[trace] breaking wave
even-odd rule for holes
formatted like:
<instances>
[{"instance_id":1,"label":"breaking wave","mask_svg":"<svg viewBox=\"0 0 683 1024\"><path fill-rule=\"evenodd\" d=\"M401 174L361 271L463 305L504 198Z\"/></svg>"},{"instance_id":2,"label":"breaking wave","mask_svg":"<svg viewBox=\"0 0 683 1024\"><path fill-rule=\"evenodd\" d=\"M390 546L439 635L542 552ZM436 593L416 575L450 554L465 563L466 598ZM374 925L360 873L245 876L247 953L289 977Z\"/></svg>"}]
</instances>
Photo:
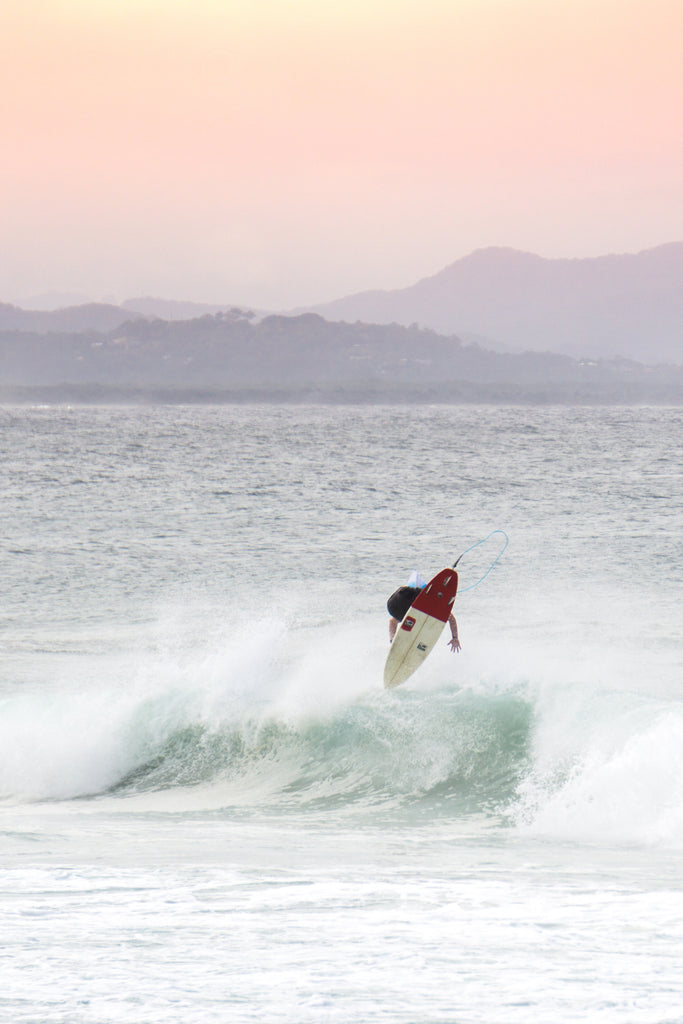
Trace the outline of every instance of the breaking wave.
<instances>
[{"instance_id":1,"label":"breaking wave","mask_svg":"<svg viewBox=\"0 0 683 1024\"><path fill-rule=\"evenodd\" d=\"M91 799L123 801L133 808L137 798L164 795L166 809L192 792L193 806L275 812L384 812L447 818L479 814L529 837L600 843L683 844L683 710L678 700L616 685L618 677L558 675L548 656L532 663L527 652L489 652L485 660L434 654L415 681L388 692L380 687L384 651L369 631L360 644L349 644L349 633L329 627L291 631L279 622L245 624L240 635L200 651L169 649L122 659L91 655L78 660L78 668L24 692L20 687L3 698L0 719L0 795L7 803Z\"/></svg>"}]
</instances>

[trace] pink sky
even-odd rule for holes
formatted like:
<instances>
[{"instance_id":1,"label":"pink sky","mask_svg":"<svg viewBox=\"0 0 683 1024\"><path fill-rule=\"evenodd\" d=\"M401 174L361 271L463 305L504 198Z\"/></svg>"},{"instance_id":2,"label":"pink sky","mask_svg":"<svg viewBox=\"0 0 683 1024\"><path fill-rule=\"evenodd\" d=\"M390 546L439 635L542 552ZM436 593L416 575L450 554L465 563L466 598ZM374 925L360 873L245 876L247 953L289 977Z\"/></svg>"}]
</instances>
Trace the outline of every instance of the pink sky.
<instances>
[{"instance_id":1,"label":"pink sky","mask_svg":"<svg viewBox=\"0 0 683 1024\"><path fill-rule=\"evenodd\" d=\"M49 290L120 299L144 294L280 308L329 299L367 288L405 286L484 245L507 245L552 257L631 252L683 238L683 77L680 70L683 18L682 0L193 0L22 0L4 12L0 45L0 227L0 301L17 302Z\"/></svg>"}]
</instances>

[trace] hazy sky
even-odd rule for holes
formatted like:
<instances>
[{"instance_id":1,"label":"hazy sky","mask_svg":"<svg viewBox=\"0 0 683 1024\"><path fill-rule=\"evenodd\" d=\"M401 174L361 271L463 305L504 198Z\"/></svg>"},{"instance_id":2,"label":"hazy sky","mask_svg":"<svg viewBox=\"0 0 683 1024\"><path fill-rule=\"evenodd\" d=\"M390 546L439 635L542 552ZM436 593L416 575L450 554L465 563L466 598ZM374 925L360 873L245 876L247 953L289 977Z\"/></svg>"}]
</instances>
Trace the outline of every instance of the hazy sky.
<instances>
[{"instance_id":1,"label":"hazy sky","mask_svg":"<svg viewBox=\"0 0 683 1024\"><path fill-rule=\"evenodd\" d=\"M683 0L4 0L0 36L0 301L16 302L48 290L77 291L95 298L148 295L287 308L368 288L406 286L483 245L506 245L550 256L588 256L642 249L683 238Z\"/></svg>"}]
</instances>

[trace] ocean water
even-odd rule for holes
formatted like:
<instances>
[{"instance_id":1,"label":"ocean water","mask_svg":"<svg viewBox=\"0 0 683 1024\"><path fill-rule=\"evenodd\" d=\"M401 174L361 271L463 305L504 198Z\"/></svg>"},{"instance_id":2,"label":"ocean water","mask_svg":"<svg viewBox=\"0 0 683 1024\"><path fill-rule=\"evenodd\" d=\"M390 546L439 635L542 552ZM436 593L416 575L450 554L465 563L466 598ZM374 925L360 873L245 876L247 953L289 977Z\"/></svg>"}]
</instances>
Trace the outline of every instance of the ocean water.
<instances>
[{"instance_id":1,"label":"ocean water","mask_svg":"<svg viewBox=\"0 0 683 1024\"><path fill-rule=\"evenodd\" d=\"M2 497L0 648L0 1020L20 1024L279 1022L478 1024L585 1021L660 1024L683 1021L683 612L682 410L661 408L351 407L5 407L0 410ZM488 536L462 558L456 606L463 651L454 656L443 642L407 684L389 692L381 686L388 641L387 597L415 568L430 575Z\"/></svg>"}]
</instances>

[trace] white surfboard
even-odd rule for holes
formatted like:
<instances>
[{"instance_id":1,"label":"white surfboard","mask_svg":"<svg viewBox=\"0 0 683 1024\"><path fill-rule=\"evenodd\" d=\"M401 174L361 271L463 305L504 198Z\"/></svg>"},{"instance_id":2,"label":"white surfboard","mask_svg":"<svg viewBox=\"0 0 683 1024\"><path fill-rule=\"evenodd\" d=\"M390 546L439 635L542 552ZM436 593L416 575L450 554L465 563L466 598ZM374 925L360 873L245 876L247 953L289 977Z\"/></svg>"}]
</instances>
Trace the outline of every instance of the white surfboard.
<instances>
[{"instance_id":1,"label":"white surfboard","mask_svg":"<svg viewBox=\"0 0 683 1024\"><path fill-rule=\"evenodd\" d=\"M389 688L394 687L405 681L422 663L436 644L451 613L457 590L458 576L454 569L445 569L438 573L420 592L404 617L393 639L384 669L384 687Z\"/></svg>"}]
</instances>

